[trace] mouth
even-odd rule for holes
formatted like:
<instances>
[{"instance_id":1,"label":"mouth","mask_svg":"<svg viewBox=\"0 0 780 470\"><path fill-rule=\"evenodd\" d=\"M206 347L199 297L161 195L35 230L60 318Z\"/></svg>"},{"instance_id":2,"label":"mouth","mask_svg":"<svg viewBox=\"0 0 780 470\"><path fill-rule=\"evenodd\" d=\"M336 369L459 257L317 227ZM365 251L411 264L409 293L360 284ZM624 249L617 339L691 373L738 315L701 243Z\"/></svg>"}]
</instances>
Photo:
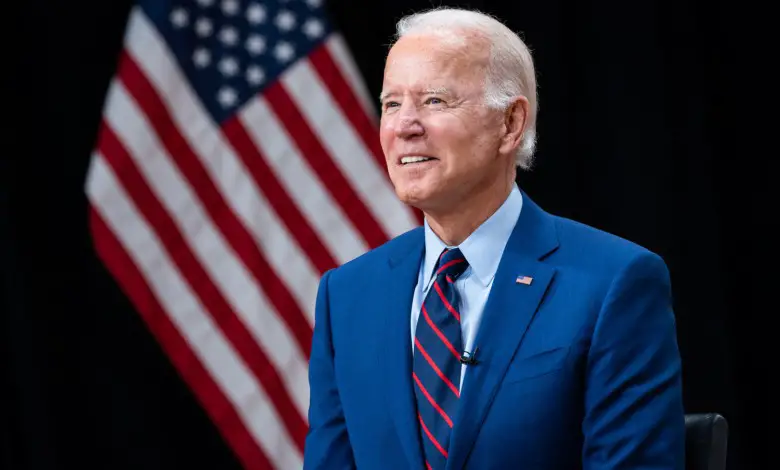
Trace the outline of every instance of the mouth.
<instances>
[{"instance_id":1,"label":"mouth","mask_svg":"<svg viewBox=\"0 0 780 470\"><path fill-rule=\"evenodd\" d=\"M410 166L419 164L431 161L437 160L436 158L428 156L414 155L410 155L408 156L404 156L400 158L399 162L401 166Z\"/></svg>"}]
</instances>

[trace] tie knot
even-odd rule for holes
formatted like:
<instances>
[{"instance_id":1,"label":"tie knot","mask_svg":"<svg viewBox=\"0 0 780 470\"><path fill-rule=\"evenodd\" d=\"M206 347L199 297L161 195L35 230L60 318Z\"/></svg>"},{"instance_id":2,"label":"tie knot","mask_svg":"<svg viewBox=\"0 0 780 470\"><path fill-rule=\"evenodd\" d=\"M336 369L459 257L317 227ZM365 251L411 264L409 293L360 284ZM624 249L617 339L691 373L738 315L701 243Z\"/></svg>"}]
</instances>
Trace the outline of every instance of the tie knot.
<instances>
[{"instance_id":1,"label":"tie knot","mask_svg":"<svg viewBox=\"0 0 780 470\"><path fill-rule=\"evenodd\" d=\"M442 253L439 259L436 270L436 276L439 276L443 275L448 276L454 280L464 272L468 266L468 262L463 255L460 249L455 248L453 249L445 249Z\"/></svg>"}]
</instances>

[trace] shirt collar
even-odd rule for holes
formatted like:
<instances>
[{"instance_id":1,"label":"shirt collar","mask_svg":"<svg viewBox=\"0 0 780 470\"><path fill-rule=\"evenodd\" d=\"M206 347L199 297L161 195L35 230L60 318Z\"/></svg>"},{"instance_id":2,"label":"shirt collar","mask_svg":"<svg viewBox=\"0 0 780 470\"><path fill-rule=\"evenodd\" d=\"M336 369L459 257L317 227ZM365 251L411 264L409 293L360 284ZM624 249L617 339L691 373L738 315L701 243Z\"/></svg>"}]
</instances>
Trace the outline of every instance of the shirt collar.
<instances>
[{"instance_id":1,"label":"shirt collar","mask_svg":"<svg viewBox=\"0 0 780 470\"><path fill-rule=\"evenodd\" d=\"M522 194L514 183L511 192L499 209L484 222L465 240L458 246L468 262L471 269L483 286L488 286L496 273L504 248L515 226L521 211L523 202ZM440 254L447 246L431 229L426 220L424 224L425 242L425 255L423 269L423 274L426 281L431 279L434 267Z\"/></svg>"}]
</instances>

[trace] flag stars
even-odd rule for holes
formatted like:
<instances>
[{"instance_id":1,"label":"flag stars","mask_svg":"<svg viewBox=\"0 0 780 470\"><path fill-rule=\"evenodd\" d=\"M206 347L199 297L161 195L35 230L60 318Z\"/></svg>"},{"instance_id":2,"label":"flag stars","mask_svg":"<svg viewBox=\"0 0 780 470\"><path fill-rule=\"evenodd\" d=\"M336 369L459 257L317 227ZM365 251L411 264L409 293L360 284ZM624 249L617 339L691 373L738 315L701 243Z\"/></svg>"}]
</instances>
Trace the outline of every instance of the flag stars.
<instances>
[{"instance_id":1,"label":"flag stars","mask_svg":"<svg viewBox=\"0 0 780 470\"><path fill-rule=\"evenodd\" d=\"M266 49L266 42L263 36L255 34L249 36L247 40L245 45L248 52L252 55L258 55L263 53Z\"/></svg>"},{"instance_id":2,"label":"flag stars","mask_svg":"<svg viewBox=\"0 0 780 470\"><path fill-rule=\"evenodd\" d=\"M221 6L222 10L225 15L232 16L237 14L239 10L239 4L238 0L222 0Z\"/></svg>"},{"instance_id":3,"label":"flag stars","mask_svg":"<svg viewBox=\"0 0 780 470\"><path fill-rule=\"evenodd\" d=\"M309 39L313 40L321 37L324 31L323 23L315 19L308 19L304 24L302 29L304 33Z\"/></svg>"},{"instance_id":4,"label":"flag stars","mask_svg":"<svg viewBox=\"0 0 780 470\"><path fill-rule=\"evenodd\" d=\"M183 8L176 8L171 12L170 16L170 20L173 25L177 28L181 28L186 27L189 23L189 16L187 11Z\"/></svg>"},{"instance_id":5,"label":"flag stars","mask_svg":"<svg viewBox=\"0 0 780 470\"><path fill-rule=\"evenodd\" d=\"M250 24L257 25L262 23L266 20L267 14L266 9L261 5L256 3L252 3L246 10L246 16L247 20Z\"/></svg>"},{"instance_id":6,"label":"flag stars","mask_svg":"<svg viewBox=\"0 0 780 470\"><path fill-rule=\"evenodd\" d=\"M289 31L293 29L296 24L296 20L295 15L291 12L287 10L281 10L275 19L275 23L278 28L283 31Z\"/></svg>"},{"instance_id":7,"label":"flag stars","mask_svg":"<svg viewBox=\"0 0 780 470\"><path fill-rule=\"evenodd\" d=\"M217 94L217 100L223 108L228 108L233 106L236 104L238 97L235 90L230 87L221 87Z\"/></svg>"},{"instance_id":8,"label":"flag stars","mask_svg":"<svg viewBox=\"0 0 780 470\"><path fill-rule=\"evenodd\" d=\"M231 57L226 57L219 61L218 67L220 72L227 77L231 77L236 75L239 67L236 59Z\"/></svg>"},{"instance_id":9,"label":"flag stars","mask_svg":"<svg viewBox=\"0 0 780 470\"><path fill-rule=\"evenodd\" d=\"M189 64L188 75L193 73L197 88L212 99L207 99L210 109L218 116L233 112L247 97L247 93L255 93L274 79L298 58L299 49L311 46L326 35L329 26L314 9L322 7L326 3L321 0L279 0L275 8L260 0L191 0L186 3L176 1L168 14L169 28L179 34L192 34L190 47L183 58ZM298 1L298 11L292 6Z\"/></svg>"},{"instance_id":10,"label":"flag stars","mask_svg":"<svg viewBox=\"0 0 780 470\"><path fill-rule=\"evenodd\" d=\"M211 20L207 18L199 18L196 22L195 26L195 30L197 35L203 38L210 36L213 30L213 26Z\"/></svg>"},{"instance_id":11,"label":"flag stars","mask_svg":"<svg viewBox=\"0 0 780 470\"><path fill-rule=\"evenodd\" d=\"M208 66L211 62L211 56L210 51L206 49L201 47L196 49L193 54L193 61L198 68L204 68Z\"/></svg>"},{"instance_id":12,"label":"flag stars","mask_svg":"<svg viewBox=\"0 0 780 470\"><path fill-rule=\"evenodd\" d=\"M260 85L265 79L265 74L262 68L258 66L254 65L248 68L246 72L246 78L247 82L251 85L256 86Z\"/></svg>"},{"instance_id":13,"label":"flag stars","mask_svg":"<svg viewBox=\"0 0 780 470\"><path fill-rule=\"evenodd\" d=\"M292 59L295 53L293 46L289 42L283 41L279 41L274 49L274 55L278 61L283 62L287 62Z\"/></svg>"},{"instance_id":14,"label":"flag stars","mask_svg":"<svg viewBox=\"0 0 780 470\"><path fill-rule=\"evenodd\" d=\"M228 26L221 29L219 33L219 39L224 45L229 46L235 46L238 41L238 32L236 28Z\"/></svg>"}]
</instances>

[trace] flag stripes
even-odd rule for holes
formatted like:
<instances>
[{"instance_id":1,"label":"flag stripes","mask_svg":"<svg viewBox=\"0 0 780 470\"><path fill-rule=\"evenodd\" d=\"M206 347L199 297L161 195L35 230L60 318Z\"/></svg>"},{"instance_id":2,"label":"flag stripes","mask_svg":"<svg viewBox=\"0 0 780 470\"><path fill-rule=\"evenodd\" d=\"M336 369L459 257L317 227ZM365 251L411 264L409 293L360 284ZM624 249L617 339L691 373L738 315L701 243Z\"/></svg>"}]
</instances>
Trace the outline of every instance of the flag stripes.
<instances>
[{"instance_id":1,"label":"flag stripes","mask_svg":"<svg viewBox=\"0 0 780 470\"><path fill-rule=\"evenodd\" d=\"M215 122L184 74L178 59L142 8L135 7L126 28L125 47L105 101L103 119L85 186L91 205L91 227L96 250L246 469L300 468L307 424L308 366L316 291L321 274L418 225L420 218L397 200L386 174L377 136L372 102L342 38L334 33L284 71L278 80L247 101L222 123Z\"/></svg>"}]
</instances>

